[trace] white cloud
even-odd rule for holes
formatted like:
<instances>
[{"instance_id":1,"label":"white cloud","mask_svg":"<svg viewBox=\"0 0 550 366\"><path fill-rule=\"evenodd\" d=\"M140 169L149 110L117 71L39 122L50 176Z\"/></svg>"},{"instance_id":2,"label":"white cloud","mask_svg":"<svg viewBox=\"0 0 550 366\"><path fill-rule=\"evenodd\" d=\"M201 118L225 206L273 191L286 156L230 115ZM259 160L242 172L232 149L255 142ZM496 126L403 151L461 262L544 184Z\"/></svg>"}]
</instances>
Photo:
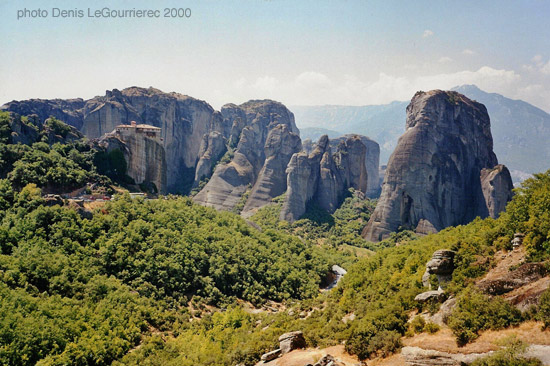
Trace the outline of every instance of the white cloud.
<instances>
[{"instance_id":1,"label":"white cloud","mask_svg":"<svg viewBox=\"0 0 550 366\"><path fill-rule=\"evenodd\" d=\"M535 64L540 65L542 64L543 58L540 54L535 55L532 59L532 60Z\"/></svg>"},{"instance_id":2,"label":"white cloud","mask_svg":"<svg viewBox=\"0 0 550 366\"><path fill-rule=\"evenodd\" d=\"M464 49L462 52L463 54L468 55L473 55L476 53L473 50L469 49Z\"/></svg>"},{"instance_id":3,"label":"white cloud","mask_svg":"<svg viewBox=\"0 0 550 366\"><path fill-rule=\"evenodd\" d=\"M453 59L449 57L445 56L443 57L442 57L437 61L440 63L448 63L453 61Z\"/></svg>"},{"instance_id":4,"label":"white cloud","mask_svg":"<svg viewBox=\"0 0 550 366\"><path fill-rule=\"evenodd\" d=\"M438 89L448 90L453 87L465 84L475 84L484 91L499 93L510 98L524 100L550 112L550 89L546 78L526 73L524 77L514 70L499 69L488 66L484 66L476 70L464 70L450 73L420 74L416 71L401 70L406 74L400 75L381 72L370 79L360 78L354 75L333 75L316 71L305 71L293 77L286 79L266 75L255 79L239 79L221 88L221 102L228 102L227 95L232 95L231 102L241 103L250 99L268 98L280 101L287 105L321 105L325 104L350 105L384 104L397 100L410 100L416 91ZM550 74L550 62L542 68Z\"/></svg>"},{"instance_id":5,"label":"white cloud","mask_svg":"<svg viewBox=\"0 0 550 366\"><path fill-rule=\"evenodd\" d=\"M424 30L423 34L422 35L423 38L426 38L434 35L434 32L431 30Z\"/></svg>"},{"instance_id":6,"label":"white cloud","mask_svg":"<svg viewBox=\"0 0 550 366\"><path fill-rule=\"evenodd\" d=\"M550 75L550 59L547 63L540 67L542 68L540 69L543 74Z\"/></svg>"}]
</instances>

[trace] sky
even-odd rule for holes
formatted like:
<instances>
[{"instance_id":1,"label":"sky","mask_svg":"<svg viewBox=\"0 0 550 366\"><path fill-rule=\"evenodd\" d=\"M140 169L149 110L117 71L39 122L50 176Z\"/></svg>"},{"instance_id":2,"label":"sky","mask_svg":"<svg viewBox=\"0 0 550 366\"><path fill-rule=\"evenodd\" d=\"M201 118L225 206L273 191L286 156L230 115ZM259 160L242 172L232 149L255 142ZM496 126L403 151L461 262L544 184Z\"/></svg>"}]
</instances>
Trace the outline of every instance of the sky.
<instances>
[{"instance_id":1,"label":"sky","mask_svg":"<svg viewBox=\"0 0 550 366\"><path fill-rule=\"evenodd\" d=\"M205 100L218 110L225 103L241 103L251 99L274 99L289 105L364 105L388 103L395 100L409 100L417 90L447 89L464 84L475 84L483 90L526 101L550 113L550 1L541 0L461 1L275 0L74 1L64 0L49 1L0 0L0 50L0 104L13 100L36 98L90 98L115 88L121 89L131 86L154 87L167 92L174 91ZM148 9L160 11L160 18L106 18L88 17L88 8L93 13L104 8L115 10ZM191 17L164 18L164 8L190 8ZM53 17L60 10L82 10L84 17ZM48 11L47 17L24 16L24 9Z\"/></svg>"}]
</instances>

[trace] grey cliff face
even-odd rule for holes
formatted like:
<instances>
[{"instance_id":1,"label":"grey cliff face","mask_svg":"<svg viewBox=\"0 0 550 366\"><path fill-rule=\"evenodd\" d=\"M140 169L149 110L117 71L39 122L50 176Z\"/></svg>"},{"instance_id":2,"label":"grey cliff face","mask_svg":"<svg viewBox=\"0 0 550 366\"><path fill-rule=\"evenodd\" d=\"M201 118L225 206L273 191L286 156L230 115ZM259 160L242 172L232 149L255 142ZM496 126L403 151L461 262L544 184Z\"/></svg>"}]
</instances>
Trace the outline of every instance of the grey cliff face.
<instances>
[{"instance_id":1,"label":"grey cliff face","mask_svg":"<svg viewBox=\"0 0 550 366\"><path fill-rule=\"evenodd\" d=\"M204 135L216 131L223 134L224 130L222 117L205 102L177 93L165 93L153 88L148 89L133 87L119 91L115 89L107 92L106 96L95 98L86 102L83 112L83 120L82 131L88 138L96 138L111 131L119 124L129 124L133 119L138 123L144 123L161 128L167 163L166 185L169 192L182 192L194 182L196 166L199 157L199 151Z\"/></svg>"},{"instance_id":2,"label":"grey cliff face","mask_svg":"<svg viewBox=\"0 0 550 366\"><path fill-rule=\"evenodd\" d=\"M213 131L203 136L199 150L199 160L195 172L195 177L193 186L196 187L203 178L210 177L212 173L212 170L215 164L227 150L226 145L226 139L223 134L217 131Z\"/></svg>"},{"instance_id":3,"label":"grey cliff face","mask_svg":"<svg viewBox=\"0 0 550 366\"><path fill-rule=\"evenodd\" d=\"M291 131L287 125L279 124L269 132L264 148L266 158L263 166L253 187L249 197L243 209L242 214L245 218L251 216L259 208L270 202L274 198L284 193L287 189L286 168L291 157L295 153L301 151L301 141L299 136Z\"/></svg>"},{"instance_id":4,"label":"grey cliff face","mask_svg":"<svg viewBox=\"0 0 550 366\"><path fill-rule=\"evenodd\" d=\"M306 205L313 197L317 191L320 172L320 162L326 152L330 153L329 141L328 136L324 135L315 146L310 154L303 151L292 156L287 168L287 188L286 197L280 215L280 219L290 222L296 221L305 213Z\"/></svg>"},{"instance_id":5,"label":"grey cliff face","mask_svg":"<svg viewBox=\"0 0 550 366\"><path fill-rule=\"evenodd\" d=\"M366 148L365 157L365 165L368 178L367 182L366 195L370 197L376 197L380 192L379 173L380 147L378 143L368 137L360 135L355 135L359 137L361 141ZM335 139L330 139L331 148L336 149L339 143L348 139L349 137L354 135L348 134ZM353 171L357 171L355 168Z\"/></svg>"},{"instance_id":6,"label":"grey cliff face","mask_svg":"<svg viewBox=\"0 0 550 366\"><path fill-rule=\"evenodd\" d=\"M481 174L481 184L487 210L487 214L493 218L497 218L500 212L504 211L507 203L512 199L512 193L513 185L510 172L506 166L500 164L491 169L482 169Z\"/></svg>"},{"instance_id":7,"label":"grey cliff face","mask_svg":"<svg viewBox=\"0 0 550 366\"><path fill-rule=\"evenodd\" d=\"M133 120L140 124L148 124L162 129L163 144L166 154L167 169L166 182L168 192L186 192L194 182L196 166L200 158L199 149L204 135L217 130L226 137L231 127L224 126L222 115L205 102L177 93L165 93L157 89L149 88L130 87L120 91L116 89L106 92L106 96L98 96L86 101L81 99L59 100L32 100L9 103L1 107L22 115L37 114L42 122L51 115L77 128L89 139L98 138L114 130L117 125L128 124Z\"/></svg>"},{"instance_id":8,"label":"grey cliff face","mask_svg":"<svg viewBox=\"0 0 550 366\"><path fill-rule=\"evenodd\" d=\"M286 178L285 167L291 155L301 147L298 130L295 125L293 114L286 107L280 103L268 100L254 100L238 106L231 104L222 107L223 124L230 127L229 146L233 146L238 135L238 142L232 160L226 164L218 164L211 178L204 188L194 197L194 201L203 205L225 210L232 210L240 201L243 194L251 187L253 191L245 205L246 211L250 212L270 202L272 198L284 192Z\"/></svg>"},{"instance_id":9,"label":"grey cliff face","mask_svg":"<svg viewBox=\"0 0 550 366\"><path fill-rule=\"evenodd\" d=\"M112 134L106 134L98 143L105 148L107 152L118 149L122 151L127 164L127 175L133 179L136 184L149 183L154 183L155 186L159 193L166 193L166 176L167 168L164 148L159 142L142 135L128 136L124 136L124 141Z\"/></svg>"},{"instance_id":10,"label":"grey cliff face","mask_svg":"<svg viewBox=\"0 0 550 366\"><path fill-rule=\"evenodd\" d=\"M325 134L309 154L302 152L294 155L289 162L287 170L287 192L280 216L281 220L292 222L298 219L305 213L307 203L313 199L320 207L331 213L335 211L348 188L353 188L364 193L367 189L368 176L365 163L366 147L362 142L359 135L349 135L338 144L336 153L332 154L328 138Z\"/></svg>"},{"instance_id":11,"label":"grey cliff face","mask_svg":"<svg viewBox=\"0 0 550 366\"><path fill-rule=\"evenodd\" d=\"M438 231L446 227L470 222L477 216L485 217L489 216L488 202L484 196L484 190L492 203L491 210L495 216L504 208L506 197L510 195L511 180L502 167L502 173L482 173L483 169L492 170L497 164L497 159L494 153L489 118L486 108L481 104L470 100L459 93L436 90L428 92L417 92L407 108L406 131L399 140L398 145L391 157L386 170L381 197L375 210L363 232L363 236L370 241L380 241L400 227L409 228L423 234ZM482 183L483 174L486 181L493 181L495 190L490 192L490 183Z\"/></svg>"}]
</instances>

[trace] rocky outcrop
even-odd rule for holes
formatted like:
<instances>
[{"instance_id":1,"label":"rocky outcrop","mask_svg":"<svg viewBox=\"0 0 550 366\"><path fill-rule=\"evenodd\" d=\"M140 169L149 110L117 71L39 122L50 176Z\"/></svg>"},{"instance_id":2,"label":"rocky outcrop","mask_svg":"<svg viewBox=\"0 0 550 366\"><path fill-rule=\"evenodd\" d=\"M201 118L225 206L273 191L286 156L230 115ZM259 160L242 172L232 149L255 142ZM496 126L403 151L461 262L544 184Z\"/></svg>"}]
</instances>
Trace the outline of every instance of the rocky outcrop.
<instances>
[{"instance_id":1,"label":"rocky outcrop","mask_svg":"<svg viewBox=\"0 0 550 366\"><path fill-rule=\"evenodd\" d=\"M422 283L424 287L431 288L430 281L430 275L435 274L438 280L438 289L433 291L428 291L420 294L415 297L415 301L422 302L436 301L439 302L445 300L446 296L444 290L447 284L451 281L454 268L454 262L455 252L450 250L442 249L434 252L431 259L426 263L426 270L422 278Z\"/></svg>"},{"instance_id":2,"label":"rocky outcrop","mask_svg":"<svg viewBox=\"0 0 550 366\"><path fill-rule=\"evenodd\" d=\"M544 263L524 263L517 268L497 278L483 279L478 283L478 287L483 291L491 295L501 295L509 292L513 290L537 281L547 275L548 272Z\"/></svg>"},{"instance_id":3,"label":"rocky outcrop","mask_svg":"<svg viewBox=\"0 0 550 366\"><path fill-rule=\"evenodd\" d=\"M126 174L133 179L136 184L153 184L158 193L166 193L166 183L167 163L163 146L157 141L144 135L134 135L124 136L124 140L113 134L108 134L99 141L99 145L105 148L108 153L117 149L123 153L127 166L127 170Z\"/></svg>"},{"instance_id":4,"label":"rocky outcrop","mask_svg":"<svg viewBox=\"0 0 550 366\"><path fill-rule=\"evenodd\" d=\"M293 350L306 347L306 342L302 331L296 331L292 332L286 333L279 337L279 341L281 353L285 354Z\"/></svg>"},{"instance_id":5,"label":"rocky outcrop","mask_svg":"<svg viewBox=\"0 0 550 366\"><path fill-rule=\"evenodd\" d=\"M238 143L231 161L226 164L218 164L211 178L204 188L194 197L194 201L203 205L225 210L232 210L241 201L241 197L249 188L253 190L245 207L249 213L261 206L271 202L271 198L283 193L285 188L286 175L284 167L291 155L301 147L298 130L295 125L293 115L285 106L280 103L268 100L254 100L238 106L232 104L224 106L222 110L224 125L232 125L228 144L233 145L238 133Z\"/></svg>"},{"instance_id":6,"label":"rocky outcrop","mask_svg":"<svg viewBox=\"0 0 550 366\"><path fill-rule=\"evenodd\" d=\"M380 192L379 173L380 147L378 143L365 136L357 135L366 148L365 157L365 165L368 178L367 182L366 195L370 197L376 197ZM345 135L335 139L330 139L330 145L335 151L341 142L344 142L354 135Z\"/></svg>"},{"instance_id":7,"label":"rocky outcrop","mask_svg":"<svg viewBox=\"0 0 550 366\"><path fill-rule=\"evenodd\" d=\"M326 134L319 141L310 154L303 151L292 156L288 165L287 190L284 204L279 219L292 222L298 219L305 213L307 203L313 199L320 207L331 213L337 208L347 189L351 188L366 193L368 177L365 164L366 148L359 135L350 135L339 143L335 154L332 153Z\"/></svg>"},{"instance_id":8,"label":"rocky outcrop","mask_svg":"<svg viewBox=\"0 0 550 366\"><path fill-rule=\"evenodd\" d=\"M204 135L217 131L226 137L231 127L224 125L224 120L219 112L215 112L213 108L205 102L177 93L166 93L154 88L131 87L121 90L114 89L106 92L105 96L98 96L86 101L81 99L59 100L32 100L8 103L1 108L24 115L37 114L41 122L52 116L77 128L87 137L91 139L98 138L114 130L117 125L128 124L133 120L140 124L148 124L162 129L162 145L164 146L167 165L166 180L167 192L186 193L194 183L196 166L200 158L199 152Z\"/></svg>"},{"instance_id":9,"label":"rocky outcrop","mask_svg":"<svg viewBox=\"0 0 550 366\"><path fill-rule=\"evenodd\" d=\"M50 117L54 117L66 123L75 127L80 130L82 126L83 120L82 112L85 102L81 97L76 99L55 99L49 100L37 99L33 99L21 101L12 101L0 107L0 109L9 111L24 116L36 115L41 124Z\"/></svg>"},{"instance_id":10,"label":"rocky outcrop","mask_svg":"<svg viewBox=\"0 0 550 366\"><path fill-rule=\"evenodd\" d=\"M222 133L214 131L203 136L199 150L199 159L195 171L195 177L193 186L196 187L202 179L210 177L215 164L227 150L226 145L226 140Z\"/></svg>"},{"instance_id":11,"label":"rocky outcrop","mask_svg":"<svg viewBox=\"0 0 550 366\"><path fill-rule=\"evenodd\" d=\"M466 354L454 353L450 353L437 350L427 349L416 347L407 346L402 348L401 355L405 361L406 364L412 366L445 366L443 365L452 366L459 366L471 363L472 362L481 357L487 356L493 353L492 351L485 353L472 353Z\"/></svg>"},{"instance_id":12,"label":"rocky outcrop","mask_svg":"<svg viewBox=\"0 0 550 366\"><path fill-rule=\"evenodd\" d=\"M512 198L512 189L514 188L509 170L503 165L499 164L491 169L485 168L481 170L481 185L486 207L487 207L487 215L494 218L498 217L499 214L505 210L507 204Z\"/></svg>"},{"instance_id":13,"label":"rocky outcrop","mask_svg":"<svg viewBox=\"0 0 550 366\"><path fill-rule=\"evenodd\" d=\"M132 87L120 91L116 89L107 92L105 96L87 101L83 109L83 119L82 132L89 138L100 137L105 133L113 130L119 124L129 124L131 120L161 128L167 168L166 175L167 192L185 192L191 186L195 179L195 170L203 137L214 131L224 133L223 119L220 114L205 102L177 93L166 93L154 88L144 88Z\"/></svg>"},{"instance_id":14,"label":"rocky outcrop","mask_svg":"<svg viewBox=\"0 0 550 366\"><path fill-rule=\"evenodd\" d=\"M285 171L289 161L292 155L301 150L301 141L299 136L291 131L287 125L280 124L271 130L267 138L264 148L266 158L263 166L253 187L249 197L243 209L242 214L245 217L249 217L259 208L270 202L274 198L284 193L287 188L287 181Z\"/></svg>"},{"instance_id":15,"label":"rocky outcrop","mask_svg":"<svg viewBox=\"0 0 550 366\"><path fill-rule=\"evenodd\" d=\"M407 108L406 132L402 135L388 164L379 202L375 210L363 232L363 236L370 241L380 241L400 227L411 229L423 234L438 231L446 227L468 223L477 216L485 217L498 215L510 193L509 188L512 184L506 169L497 167L498 162L494 153L489 118L486 108L481 104L470 100L459 93L436 90L428 92L417 92Z\"/></svg>"}]
</instances>

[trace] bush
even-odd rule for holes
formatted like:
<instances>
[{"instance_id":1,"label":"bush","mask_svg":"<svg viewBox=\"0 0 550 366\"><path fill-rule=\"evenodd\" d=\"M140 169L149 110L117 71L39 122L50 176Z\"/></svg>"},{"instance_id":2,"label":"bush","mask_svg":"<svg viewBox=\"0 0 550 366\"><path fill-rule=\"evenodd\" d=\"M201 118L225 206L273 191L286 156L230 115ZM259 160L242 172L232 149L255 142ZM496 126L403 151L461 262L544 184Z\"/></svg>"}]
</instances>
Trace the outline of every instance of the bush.
<instances>
[{"instance_id":1,"label":"bush","mask_svg":"<svg viewBox=\"0 0 550 366\"><path fill-rule=\"evenodd\" d=\"M516 325L522 321L522 315L520 311L498 296L491 298L472 289L468 288L458 299L457 304L451 315L448 323L453 332L459 345L464 345L476 339L479 335L479 331L490 329L495 330L504 328L512 325Z\"/></svg>"},{"instance_id":2,"label":"bush","mask_svg":"<svg viewBox=\"0 0 550 366\"><path fill-rule=\"evenodd\" d=\"M539 301L538 310L536 316L536 318L544 323L544 329L546 329L550 328L550 289L547 289L542 295Z\"/></svg>"},{"instance_id":3,"label":"bush","mask_svg":"<svg viewBox=\"0 0 550 366\"><path fill-rule=\"evenodd\" d=\"M478 359L471 364L471 366L543 366L541 360L529 358L531 359L521 357L527 348L526 344L514 336L503 339L499 343L506 348L504 348L488 356Z\"/></svg>"}]
</instances>

